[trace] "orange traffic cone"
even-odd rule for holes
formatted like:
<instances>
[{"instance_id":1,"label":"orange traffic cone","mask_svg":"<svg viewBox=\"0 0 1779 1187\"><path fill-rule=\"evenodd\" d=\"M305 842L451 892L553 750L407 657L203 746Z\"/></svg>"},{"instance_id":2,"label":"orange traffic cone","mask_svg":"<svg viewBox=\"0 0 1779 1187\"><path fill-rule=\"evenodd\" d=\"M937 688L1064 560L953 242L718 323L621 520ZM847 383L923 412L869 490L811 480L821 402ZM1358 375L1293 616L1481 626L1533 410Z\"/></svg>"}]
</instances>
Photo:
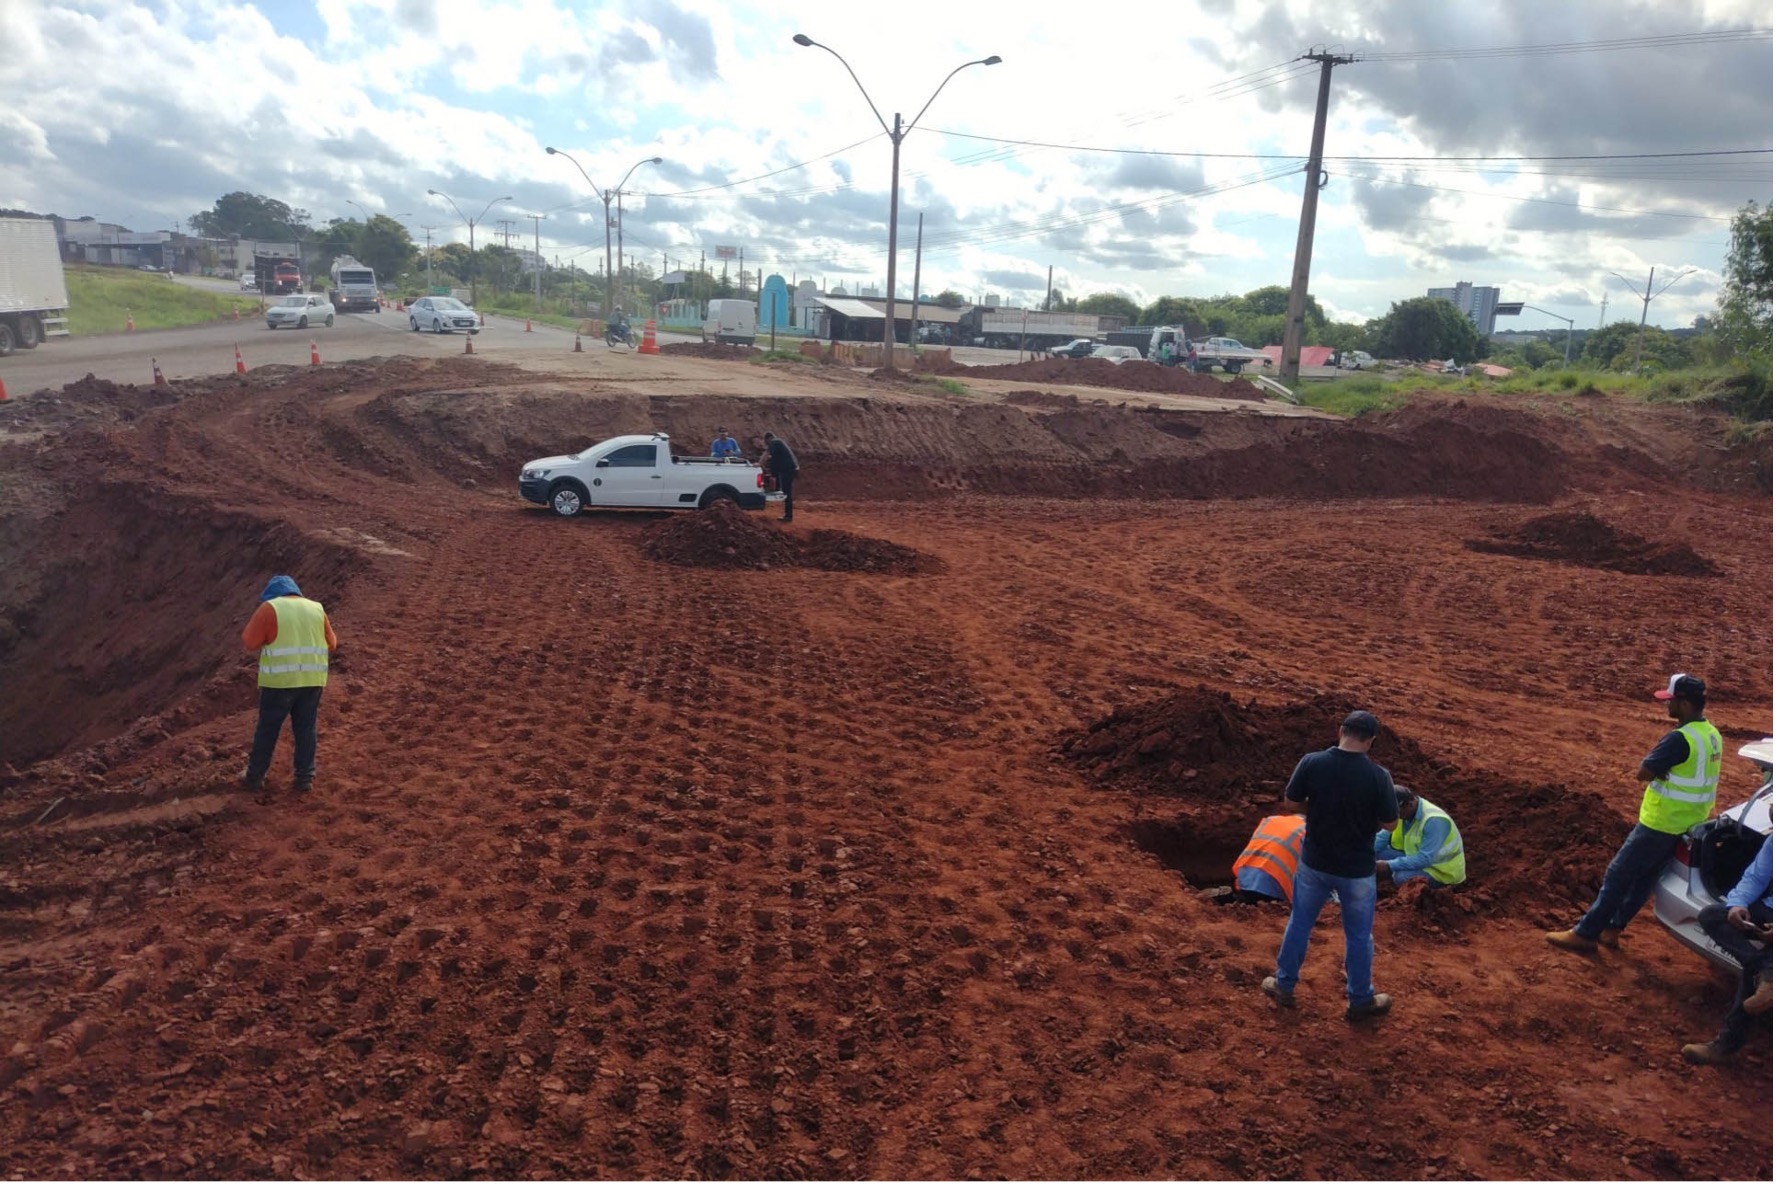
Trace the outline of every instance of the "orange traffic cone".
<instances>
[{"instance_id":1,"label":"orange traffic cone","mask_svg":"<svg viewBox=\"0 0 1779 1187\"><path fill-rule=\"evenodd\" d=\"M406 311L405 302L399 298L396 304L396 310L399 312Z\"/></svg>"},{"instance_id":2,"label":"orange traffic cone","mask_svg":"<svg viewBox=\"0 0 1779 1187\"><path fill-rule=\"evenodd\" d=\"M126 331L133 331L135 327L134 328L133 316L128 309L126 312Z\"/></svg>"},{"instance_id":3,"label":"orange traffic cone","mask_svg":"<svg viewBox=\"0 0 1779 1187\"><path fill-rule=\"evenodd\" d=\"M486 324L485 313L479 315L479 326L485 327Z\"/></svg>"},{"instance_id":4,"label":"orange traffic cone","mask_svg":"<svg viewBox=\"0 0 1779 1187\"><path fill-rule=\"evenodd\" d=\"M248 372L237 343L235 350L235 370L237 374L244 375Z\"/></svg>"},{"instance_id":5,"label":"orange traffic cone","mask_svg":"<svg viewBox=\"0 0 1779 1187\"><path fill-rule=\"evenodd\" d=\"M528 317L525 324L525 332L529 333L533 332L532 320Z\"/></svg>"},{"instance_id":6,"label":"orange traffic cone","mask_svg":"<svg viewBox=\"0 0 1779 1187\"><path fill-rule=\"evenodd\" d=\"M0 378L0 402L4 402L9 398L5 386L4 380Z\"/></svg>"},{"instance_id":7,"label":"orange traffic cone","mask_svg":"<svg viewBox=\"0 0 1779 1187\"><path fill-rule=\"evenodd\" d=\"M575 341L573 351L575 353L582 353L583 349L581 336L578 331L575 336Z\"/></svg>"},{"instance_id":8,"label":"orange traffic cone","mask_svg":"<svg viewBox=\"0 0 1779 1187\"><path fill-rule=\"evenodd\" d=\"M656 323L652 318L645 322L643 341L637 353L642 354L660 354L656 339Z\"/></svg>"},{"instance_id":9,"label":"orange traffic cone","mask_svg":"<svg viewBox=\"0 0 1779 1187\"><path fill-rule=\"evenodd\" d=\"M241 319L241 314L239 306L237 305L233 307L233 320L238 321Z\"/></svg>"},{"instance_id":10,"label":"orange traffic cone","mask_svg":"<svg viewBox=\"0 0 1779 1187\"><path fill-rule=\"evenodd\" d=\"M466 335L465 340L465 355L472 355L475 353L473 347L473 340L470 336Z\"/></svg>"},{"instance_id":11,"label":"orange traffic cone","mask_svg":"<svg viewBox=\"0 0 1779 1187\"><path fill-rule=\"evenodd\" d=\"M310 366L319 366L321 363L316 340L311 339L311 351Z\"/></svg>"},{"instance_id":12,"label":"orange traffic cone","mask_svg":"<svg viewBox=\"0 0 1779 1187\"><path fill-rule=\"evenodd\" d=\"M161 387L168 386L167 382L157 360L151 357L151 361L154 386Z\"/></svg>"}]
</instances>

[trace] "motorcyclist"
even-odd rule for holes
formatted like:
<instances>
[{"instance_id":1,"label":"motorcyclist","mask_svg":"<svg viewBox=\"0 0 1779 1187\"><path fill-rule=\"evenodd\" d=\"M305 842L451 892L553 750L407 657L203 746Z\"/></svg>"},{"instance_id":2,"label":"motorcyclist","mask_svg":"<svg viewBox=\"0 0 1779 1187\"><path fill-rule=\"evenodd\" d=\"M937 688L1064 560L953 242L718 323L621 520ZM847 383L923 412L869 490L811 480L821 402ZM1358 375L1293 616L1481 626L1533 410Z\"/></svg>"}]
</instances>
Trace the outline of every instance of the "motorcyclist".
<instances>
[{"instance_id":1,"label":"motorcyclist","mask_svg":"<svg viewBox=\"0 0 1779 1187\"><path fill-rule=\"evenodd\" d=\"M615 309L607 319L607 335L608 341L621 341L627 344L633 344L632 331L625 312L621 309Z\"/></svg>"}]
</instances>

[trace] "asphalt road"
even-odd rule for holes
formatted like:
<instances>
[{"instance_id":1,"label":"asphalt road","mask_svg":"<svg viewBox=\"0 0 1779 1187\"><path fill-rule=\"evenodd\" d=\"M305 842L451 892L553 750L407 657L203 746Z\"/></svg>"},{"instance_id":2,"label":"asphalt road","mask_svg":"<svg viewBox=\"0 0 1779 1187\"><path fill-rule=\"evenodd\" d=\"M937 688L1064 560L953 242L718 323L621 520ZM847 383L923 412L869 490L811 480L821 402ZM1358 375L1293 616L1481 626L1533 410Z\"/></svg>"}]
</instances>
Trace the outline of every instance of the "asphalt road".
<instances>
[{"instance_id":1,"label":"asphalt road","mask_svg":"<svg viewBox=\"0 0 1779 1187\"><path fill-rule=\"evenodd\" d=\"M337 314L334 327L312 326L308 331L270 330L257 317L244 314L241 320L162 330L51 339L41 347L0 360L0 379L11 397L75 382L90 374L116 383L151 383L155 359L170 380L232 372L237 345L248 369L267 364L308 365L312 338L324 363L394 355L428 356L464 353L464 335L411 332L405 315L389 310L375 314ZM522 320L491 316L474 340L475 354L532 366L572 350L573 332L540 324L527 334ZM954 350L955 361L969 366L1018 362L1019 352L967 347ZM175 278L200 288L229 283L202 278ZM697 341L696 335L659 334L661 342ZM1334 377L1332 368L1305 369L1305 378ZM591 338L583 340L586 351L604 351L601 341Z\"/></svg>"}]
</instances>

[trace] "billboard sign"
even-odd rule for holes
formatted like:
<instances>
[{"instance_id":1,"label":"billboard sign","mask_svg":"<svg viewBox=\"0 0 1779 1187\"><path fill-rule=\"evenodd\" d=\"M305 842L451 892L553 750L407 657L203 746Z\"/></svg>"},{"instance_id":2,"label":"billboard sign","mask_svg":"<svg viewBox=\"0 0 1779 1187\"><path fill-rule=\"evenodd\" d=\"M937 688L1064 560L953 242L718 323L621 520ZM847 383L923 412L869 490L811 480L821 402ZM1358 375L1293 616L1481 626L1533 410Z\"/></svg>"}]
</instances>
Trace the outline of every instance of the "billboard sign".
<instances>
[{"instance_id":1,"label":"billboard sign","mask_svg":"<svg viewBox=\"0 0 1779 1187\"><path fill-rule=\"evenodd\" d=\"M736 259L738 254L738 247L731 245L717 245L714 250L714 258L718 260L729 260Z\"/></svg>"}]
</instances>

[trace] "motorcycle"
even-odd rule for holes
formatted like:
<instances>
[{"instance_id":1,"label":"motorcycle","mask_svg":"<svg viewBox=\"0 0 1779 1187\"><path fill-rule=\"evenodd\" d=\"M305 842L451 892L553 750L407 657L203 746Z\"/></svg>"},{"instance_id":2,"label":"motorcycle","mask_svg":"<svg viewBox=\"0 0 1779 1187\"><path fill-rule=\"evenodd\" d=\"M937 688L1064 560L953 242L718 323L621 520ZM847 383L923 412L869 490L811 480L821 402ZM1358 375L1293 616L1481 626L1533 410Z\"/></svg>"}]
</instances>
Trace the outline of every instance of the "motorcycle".
<instances>
[{"instance_id":1,"label":"motorcycle","mask_svg":"<svg viewBox=\"0 0 1779 1187\"><path fill-rule=\"evenodd\" d=\"M633 331L627 322L618 324L607 323L605 339L608 348L616 348L620 343L633 351L636 347L636 342Z\"/></svg>"}]
</instances>

